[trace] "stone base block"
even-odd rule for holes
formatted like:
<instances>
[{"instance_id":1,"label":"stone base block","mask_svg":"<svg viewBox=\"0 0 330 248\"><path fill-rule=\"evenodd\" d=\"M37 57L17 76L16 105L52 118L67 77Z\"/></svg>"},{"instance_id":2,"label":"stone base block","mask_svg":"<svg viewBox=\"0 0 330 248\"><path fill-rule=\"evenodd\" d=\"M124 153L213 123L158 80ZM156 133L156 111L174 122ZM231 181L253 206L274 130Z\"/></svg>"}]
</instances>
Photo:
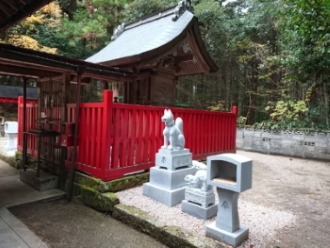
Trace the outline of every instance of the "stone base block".
<instances>
[{"instance_id":1,"label":"stone base block","mask_svg":"<svg viewBox=\"0 0 330 248\"><path fill-rule=\"evenodd\" d=\"M150 183L147 183L143 184L143 195L145 195L159 202L171 207L181 203L184 198L185 192L185 187L173 190L169 190L153 185Z\"/></svg>"},{"instance_id":2,"label":"stone base block","mask_svg":"<svg viewBox=\"0 0 330 248\"><path fill-rule=\"evenodd\" d=\"M189 152L189 149L185 149L177 151L172 151L165 149L159 149L159 153L156 153L156 157L155 166L158 168L165 168L172 171L187 167L192 167L192 153Z\"/></svg>"},{"instance_id":3,"label":"stone base block","mask_svg":"<svg viewBox=\"0 0 330 248\"><path fill-rule=\"evenodd\" d=\"M206 227L206 236L210 237L225 243L234 247L238 246L244 241L248 238L249 233L249 229L246 227L242 226L241 225L239 229L232 233L216 227L215 222L212 223Z\"/></svg>"},{"instance_id":4,"label":"stone base block","mask_svg":"<svg viewBox=\"0 0 330 248\"><path fill-rule=\"evenodd\" d=\"M50 174L50 173L44 171L40 171L40 175L38 178L36 175L36 171L32 169L28 169L25 171L21 170L20 173L20 180L23 182L39 191L44 191L52 189L58 188L58 176Z\"/></svg>"},{"instance_id":5,"label":"stone base block","mask_svg":"<svg viewBox=\"0 0 330 248\"><path fill-rule=\"evenodd\" d=\"M204 208L208 208L207 207L215 204L215 193L214 195L213 191L209 191L205 192L199 189L192 188L188 187L186 190L185 195L185 200L187 200L189 202L199 205Z\"/></svg>"},{"instance_id":6,"label":"stone base block","mask_svg":"<svg viewBox=\"0 0 330 248\"><path fill-rule=\"evenodd\" d=\"M180 188L185 187L186 184L184 179L186 175L193 174L193 176L196 172L196 168L187 168L174 171L170 171L165 169L161 169L156 167L152 167L150 170L150 184L168 190L174 190Z\"/></svg>"},{"instance_id":7,"label":"stone base block","mask_svg":"<svg viewBox=\"0 0 330 248\"><path fill-rule=\"evenodd\" d=\"M181 208L182 212L186 213L195 217L207 220L215 216L216 216L218 209L218 204L215 204L210 206L206 208L202 207L198 205L187 201L188 200L183 200L181 206Z\"/></svg>"}]
</instances>

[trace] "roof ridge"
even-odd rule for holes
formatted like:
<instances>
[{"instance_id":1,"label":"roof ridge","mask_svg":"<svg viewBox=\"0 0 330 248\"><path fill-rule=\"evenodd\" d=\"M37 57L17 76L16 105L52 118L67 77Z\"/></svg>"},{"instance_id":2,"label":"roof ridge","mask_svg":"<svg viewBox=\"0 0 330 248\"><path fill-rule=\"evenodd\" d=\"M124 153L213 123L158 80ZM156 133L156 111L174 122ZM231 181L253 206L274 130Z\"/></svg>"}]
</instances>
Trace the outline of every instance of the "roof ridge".
<instances>
[{"instance_id":1,"label":"roof ridge","mask_svg":"<svg viewBox=\"0 0 330 248\"><path fill-rule=\"evenodd\" d=\"M173 14L172 21L177 21L183 13L187 10L192 13L194 14L194 8L193 8L190 0L182 0L175 6L173 6L163 10L163 11L155 13L145 17L142 19L138 21L133 22L126 25L125 23L120 24L115 30L113 35L111 38L112 41L116 39L126 30L128 30L147 23L154 21L167 16Z\"/></svg>"}]
</instances>

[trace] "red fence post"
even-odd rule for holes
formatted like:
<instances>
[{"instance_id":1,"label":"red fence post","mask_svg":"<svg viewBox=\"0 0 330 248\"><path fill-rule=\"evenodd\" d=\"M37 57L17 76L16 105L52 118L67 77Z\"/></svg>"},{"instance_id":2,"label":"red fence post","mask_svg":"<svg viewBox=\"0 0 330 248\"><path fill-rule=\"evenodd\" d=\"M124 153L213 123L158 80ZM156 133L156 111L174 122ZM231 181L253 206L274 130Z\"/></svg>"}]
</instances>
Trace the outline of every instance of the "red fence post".
<instances>
[{"instance_id":1,"label":"red fence post","mask_svg":"<svg viewBox=\"0 0 330 248\"><path fill-rule=\"evenodd\" d=\"M233 132L233 146L232 144L234 151L235 149L235 154L236 152L236 136L237 130L236 132L237 127L236 127L238 112L238 108L237 106L233 106L232 109L232 113L236 114L235 115L235 116L234 120L232 124L232 128L234 129Z\"/></svg>"},{"instance_id":2,"label":"red fence post","mask_svg":"<svg viewBox=\"0 0 330 248\"><path fill-rule=\"evenodd\" d=\"M232 114L233 112L236 116L237 119L238 111L238 107L237 106L233 106L232 109Z\"/></svg>"},{"instance_id":3,"label":"red fence post","mask_svg":"<svg viewBox=\"0 0 330 248\"><path fill-rule=\"evenodd\" d=\"M23 130L23 121L22 110L21 105L22 105L24 100L22 96L18 97L18 134L17 149L18 151L22 151Z\"/></svg>"},{"instance_id":4,"label":"red fence post","mask_svg":"<svg viewBox=\"0 0 330 248\"><path fill-rule=\"evenodd\" d=\"M109 90L104 90L103 93L103 98L104 108L102 124L103 145L102 150L103 161L102 162L103 166L101 168L101 173L104 178L105 175L106 177L109 170L110 164L113 162L109 160L111 155L110 151L112 134L113 124L113 92Z\"/></svg>"}]
</instances>

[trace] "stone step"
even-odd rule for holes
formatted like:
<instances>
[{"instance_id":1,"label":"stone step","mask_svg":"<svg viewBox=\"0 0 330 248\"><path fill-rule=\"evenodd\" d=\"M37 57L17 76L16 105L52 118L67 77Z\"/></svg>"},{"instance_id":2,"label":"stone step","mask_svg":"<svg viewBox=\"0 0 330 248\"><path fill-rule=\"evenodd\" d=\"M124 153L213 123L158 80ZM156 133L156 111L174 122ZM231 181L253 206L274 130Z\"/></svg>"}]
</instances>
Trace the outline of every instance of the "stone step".
<instances>
[{"instance_id":1,"label":"stone step","mask_svg":"<svg viewBox=\"0 0 330 248\"><path fill-rule=\"evenodd\" d=\"M20 172L20 180L23 182L39 191L44 191L58 188L58 184L59 180L58 176L49 173L42 170L40 170L40 175L38 178L36 174L36 170L32 169L27 169L26 171L22 170Z\"/></svg>"}]
</instances>

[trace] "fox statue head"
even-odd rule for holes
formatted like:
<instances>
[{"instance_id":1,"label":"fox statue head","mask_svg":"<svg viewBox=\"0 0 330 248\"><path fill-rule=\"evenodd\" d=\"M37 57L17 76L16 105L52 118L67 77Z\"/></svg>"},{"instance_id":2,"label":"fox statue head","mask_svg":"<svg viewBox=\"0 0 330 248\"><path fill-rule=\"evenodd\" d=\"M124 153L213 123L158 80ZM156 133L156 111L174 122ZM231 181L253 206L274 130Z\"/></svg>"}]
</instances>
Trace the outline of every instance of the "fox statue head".
<instances>
[{"instance_id":1,"label":"fox statue head","mask_svg":"<svg viewBox=\"0 0 330 248\"><path fill-rule=\"evenodd\" d=\"M161 118L161 119L165 124L167 126L173 126L174 124L174 117L171 111L171 110L164 109L166 110L164 110L164 114Z\"/></svg>"}]
</instances>

